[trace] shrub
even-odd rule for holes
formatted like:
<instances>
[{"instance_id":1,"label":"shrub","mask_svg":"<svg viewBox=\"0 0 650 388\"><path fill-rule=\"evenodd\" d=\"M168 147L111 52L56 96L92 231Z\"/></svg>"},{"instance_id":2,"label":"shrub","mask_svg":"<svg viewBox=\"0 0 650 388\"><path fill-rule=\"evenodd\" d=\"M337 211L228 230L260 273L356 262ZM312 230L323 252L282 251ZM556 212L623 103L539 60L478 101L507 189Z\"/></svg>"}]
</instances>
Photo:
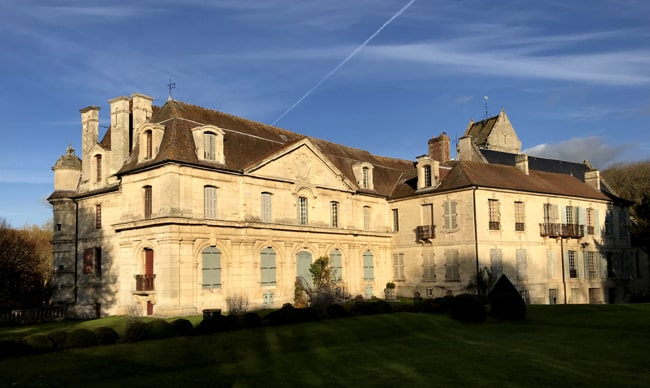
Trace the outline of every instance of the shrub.
<instances>
[{"instance_id":1,"label":"shrub","mask_svg":"<svg viewBox=\"0 0 650 388\"><path fill-rule=\"evenodd\" d=\"M43 334L35 334L25 338L25 343L35 350L37 352L43 352L52 351L55 349L53 344L51 340L47 335Z\"/></svg>"},{"instance_id":2,"label":"shrub","mask_svg":"<svg viewBox=\"0 0 650 388\"><path fill-rule=\"evenodd\" d=\"M68 348L80 348L89 347L97 345L97 337L94 332L88 329L80 328L72 331L68 334L66 344Z\"/></svg>"},{"instance_id":3,"label":"shrub","mask_svg":"<svg viewBox=\"0 0 650 388\"><path fill-rule=\"evenodd\" d=\"M257 313L253 312L248 312L243 315L242 319L244 328L256 328L261 327L262 323L262 319L261 318Z\"/></svg>"},{"instance_id":4,"label":"shrub","mask_svg":"<svg viewBox=\"0 0 650 388\"><path fill-rule=\"evenodd\" d=\"M58 331L54 331L47 334L48 337L52 343L54 350L62 350L66 348L67 344L67 342L68 332L61 330L56 330Z\"/></svg>"},{"instance_id":5,"label":"shrub","mask_svg":"<svg viewBox=\"0 0 650 388\"><path fill-rule=\"evenodd\" d=\"M433 303L438 304L436 305L440 306L441 311L439 312L445 312L450 310L452 305L454 301L454 297L451 295L446 295L446 296L433 299Z\"/></svg>"},{"instance_id":6,"label":"shrub","mask_svg":"<svg viewBox=\"0 0 650 388\"><path fill-rule=\"evenodd\" d=\"M232 320L231 316L225 316L219 315L213 317L209 319L203 319L200 323L197 329L202 334L210 334L229 330Z\"/></svg>"},{"instance_id":7,"label":"shrub","mask_svg":"<svg viewBox=\"0 0 650 388\"><path fill-rule=\"evenodd\" d=\"M453 303L450 310L452 318L464 322L472 322L477 323L484 322L487 316L485 308L481 300L477 295L467 294L461 294L454 297Z\"/></svg>"},{"instance_id":8,"label":"shrub","mask_svg":"<svg viewBox=\"0 0 650 388\"><path fill-rule=\"evenodd\" d=\"M127 319L125 333L124 338L125 342L135 342L147 340L149 338L148 329L149 328L145 322L139 319Z\"/></svg>"},{"instance_id":9,"label":"shrub","mask_svg":"<svg viewBox=\"0 0 650 388\"><path fill-rule=\"evenodd\" d=\"M329 318L343 318L348 316L348 313L343 305L338 304L334 303L336 304L331 304L327 306L327 310Z\"/></svg>"},{"instance_id":10,"label":"shrub","mask_svg":"<svg viewBox=\"0 0 650 388\"><path fill-rule=\"evenodd\" d=\"M20 339L7 339L5 340L0 340L0 359L13 357L17 357L32 354L36 352L34 348L27 344L24 340Z\"/></svg>"},{"instance_id":11,"label":"shrub","mask_svg":"<svg viewBox=\"0 0 650 388\"><path fill-rule=\"evenodd\" d=\"M525 303L519 294L516 294L508 292L503 292L499 293L490 294L491 314L494 318L509 320L521 320L525 319L526 311L526 307Z\"/></svg>"},{"instance_id":12,"label":"shrub","mask_svg":"<svg viewBox=\"0 0 650 388\"><path fill-rule=\"evenodd\" d=\"M441 300L436 301L435 299L427 299L422 302L421 311L428 313L443 313L448 312L450 303L446 305L440 304ZM442 302L444 303L447 302L443 300ZM438 299L445 299L443 298L436 298Z\"/></svg>"},{"instance_id":13,"label":"shrub","mask_svg":"<svg viewBox=\"0 0 650 388\"><path fill-rule=\"evenodd\" d=\"M107 327L100 327L95 330L95 334L97 338L97 343L100 345L109 345L117 343L119 340L119 335L113 328Z\"/></svg>"},{"instance_id":14,"label":"shrub","mask_svg":"<svg viewBox=\"0 0 650 388\"><path fill-rule=\"evenodd\" d=\"M163 319L157 318L146 323L147 327L147 332L148 336L147 339L161 339L173 337L175 335L174 330L170 323Z\"/></svg>"},{"instance_id":15,"label":"shrub","mask_svg":"<svg viewBox=\"0 0 650 388\"><path fill-rule=\"evenodd\" d=\"M356 314L365 315L370 315L386 313L392 313L392 308L391 304L383 300L375 300L370 302L355 302L352 306L352 313Z\"/></svg>"},{"instance_id":16,"label":"shrub","mask_svg":"<svg viewBox=\"0 0 650 388\"><path fill-rule=\"evenodd\" d=\"M189 336L193 334L194 328L192 324L189 320L182 318L174 320L170 323L176 336Z\"/></svg>"},{"instance_id":17,"label":"shrub","mask_svg":"<svg viewBox=\"0 0 650 388\"><path fill-rule=\"evenodd\" d=\"M247 312L249 304L248 296L241 293L237 294L226 297L226 303L228 310L228 315L242 315Z\"/></svg>"},{"instance_id":18,"label":"shrub","mask_svg":"<svg viewBox=\"0 0 650 388\"><path fill-rule=\"evenodd\" d=\"M323 319L329 317L328 310L328 306L334 304L336 299L332 293L324 291L320 291L312 295L310 304L316 313L319 318Z\"/></svg>"}]
</instances>

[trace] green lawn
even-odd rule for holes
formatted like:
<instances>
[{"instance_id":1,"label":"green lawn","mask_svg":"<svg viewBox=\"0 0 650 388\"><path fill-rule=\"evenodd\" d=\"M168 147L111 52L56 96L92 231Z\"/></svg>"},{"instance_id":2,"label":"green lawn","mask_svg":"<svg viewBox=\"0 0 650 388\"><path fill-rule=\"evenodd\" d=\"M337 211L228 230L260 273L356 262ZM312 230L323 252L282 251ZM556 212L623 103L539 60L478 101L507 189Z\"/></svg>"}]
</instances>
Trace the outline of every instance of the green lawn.
<instances>
[{"instance_id":1,"label":"green lawn","mask_svg":"<svg viewBox=\"0 0 650 388\"><path fill-rule=\"evenodd\" d=\"M650 343L650 304L629 305L529 306L528 320L524 322L500 322L489 320L484 324L461 324L444 315L400 313L335 320L193 337L89 348L20 358L0 360L0 386L237 386L515 386L527 387L594 386L650 386L648 367Z\"/></svg>"}]
</instances>

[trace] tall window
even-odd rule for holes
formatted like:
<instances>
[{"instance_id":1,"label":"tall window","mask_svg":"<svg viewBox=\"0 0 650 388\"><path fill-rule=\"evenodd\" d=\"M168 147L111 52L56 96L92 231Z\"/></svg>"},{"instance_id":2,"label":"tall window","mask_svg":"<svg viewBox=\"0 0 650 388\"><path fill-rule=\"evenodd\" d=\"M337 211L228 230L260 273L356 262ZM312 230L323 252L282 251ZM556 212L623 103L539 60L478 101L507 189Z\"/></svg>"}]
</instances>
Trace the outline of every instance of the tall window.
<instances>
[{"instance_id":1,"label":"tall window","mask_svg":"<svg viewBox=\"0 0 650 388\"><path fill-rule=\"evenodd\" d=\"M595 234L595 225L594 227L595 221L595 209L591 208L587 208L586 211L586 218L587 232L590 236L591 235Z\"/></svg>"},{"instance_id":2,"label":"tall window","mask_svg":"<svg viewBox=\"0 0 650 388\"><path fill-rule=\"evenodd\" d=\"M364 280L368 281L374 279L374 257L371 251L366 251L363 255L363 272Z\"/></svg>"},{"instance_id":3,"label":"tall window","mask_svg":"<svg viewBox=\"0 0 650 388\"><path fill-rule=\"evenodd\" d=\"M268 247L261 251L261 286L269 286L276 285L276 253L272 248Z\"/></svg>"},{"instance_id":4,"label":"tall window","mask_svg":"<svg viewBox=\"0 0 650 388\"><path fill-rule=\"evenodd\" d=\"M298 200L298 220L300 225L307 225L308 223L308 199L305 197L299 197Z\"/></svg>"},{"instance_id":5,"label":"tall window","mask_svg":"<svg viewBox=\"0 0 650 388\"><path fill-rule=\"evenodd\" d=\"M339 225L338 217L339 209L339 203L334 201L330 203L330 223L332 227L337 228Z\"/></svg>"},{"instance_id":6,"label":"tall window","mask_svg":"<svg viewBox=\"0 0 650 388\"><path fill-rule=\"evenodd\" d=\"M516 249L516 261L517 269L516 267L517 275L517 280L524 281L527 279L527 257L525 249Z\"/></svg>"},{"instance_id":7,"label":"tall window","mask_svg":"<svg viewBox=\"0 0 650 388\"><path fill-rule=\"evenodd\" d=\"M144 189L144 218L146 219L150 219L152 215L152 187L150 186L145 186Z\"/></svg>"},{"instance_id":8,"label":"tall window","mask_svg":"<svg viewBox=\"0 0 650 388\"><path fill-rule=\"evenodd\" d=\"M217 219L217 188L212 186L204 186L204 217L207 219Z\"/></svg>"},{"instance_id":9,"label":"tall window","mask_svg":"<svg viewBox=\"0 0 650 388\"><path fill-rule=\"evenodd\" d=\"M514 203L515 209L515 230L518 231L524 231L525 229L525 207L524 202L517 201Z\"/></svg>"},{"instance_id":10,"label":"tall window","mask_svg":"<svg viewBox=\"0 0 650 388\"><path fill-rule=\"evenodd\" d=\"M145 134L145 143L146 141L145 147L146 145L145 159L151 159L152 157L152 131L146 131Z\"/></svg>"},{"instance_id":11,"label":"tall window","mask_svg":"<svg viewBox=\"0 0 650 388\"><path fill-rule=\"evenodd\" d=\"M370 229L371 215L371 208L368 206L364 206L363 209L363 216L364 226L364 230L368 230Z\"/></svg>"},{"instance_id":12,"label":"tall window","mask_svg":"<svg viewBox=\"0 0 650 388\"><path fill-rule=\"evenodd\" d=\"M607 236L612 236L613 234L613 229L612 212L609 208L606 213L605 222L605 232Z\"/></svg>"},{"instance_id":13,"label":"tall window","mask_svg":"<svg viewBox=\"0 0 650 388\"><path fill-rule=\"evenodd\" d=\"M363 167L362 170L362 187L365 188L369 188L370 184L370 178L369 173L370 175L370 169L367 167Z\"/></svg>"},{"instance_id":14,"label":"tall window","mask_svg":"<svg viewBox=\"0 0 650 388\"><path fill-rule=\"evenodd\" d=\"M424 186L426 187L430 187L432 186L431 171L431 166L427 165L423 167L424 177Z\"/></svg>"},{"instance_id":15,"label":"tall window","mask_svg":"<svg viewBox=\"0 0 650 388\"><path fill-rule=\"evenodd\" d=\"M432 251L426 250L423 254L423 281L435 281L436 276L435 275L435 268L434 255Z\"/></svg>"},{"instance_id":16,"label":"tall window","mask_svg":"<svg viewBox=\"0 0 650 388\"><path fill-rule=\"evenodd\" d=\"M557 205L549 204L544 204L544 223L547 224L551 224L558 223L558 209Z\"/></svg>"},{"instance_id":17,"label":"tall window","mask_svg":"<svg viewBox=\"0 0 650 388\"><path fill-rule=\"evenodd\" d=\"M622 239L627 239L628 237L628 233L627 216L624 210L619 211L619 238Z\"/></svg>"},{"instance_id":18,"label":"tall window","mask_svg":"<svg viewBox=\"0 0 650 388\"><path fill-rule=\"evenodd\" d=\"M399 210L397 209L392 209L392 231L394 232L398 232L399 230Z\"/></svg>"},{"instance_id":19,"label":"tall window","mask_svg":"<svg viewBox=\"0 0 650 388\"><path fill-rule=\"evenodd\" d=\"M86 274L98 276L101 276L101 248L96 247L94 248L90 248L84 249L83 264L83 273Z\"/></svg>"},{"instance_id":20,"label":"tall window","mask_svg":"<svg viewBox=\"0 0 650 388\"><path fill-rule=\"evenodd\" d=\"M397 253L393 254L393 259L394 279L397 280L404 280L404 254L402 253Z\"/></svg>"},{"instance_id":21,"label":"tall window","mask_svg":"<svg viewBox=\"0 0 650 388\"><path fill-rule=\"evenodd\" d=\"M452 281L457 281L460 279L459 274L459 252L456 250L447 250L445 253L446 258L445 259L446 263L445 264L445 280Z\"/></svg>"},{"instance_id":22,"label":"tall window","mask_svg":"<svg viewBox=\"0 0 650 388\"><path fill-rule=\"evenodd\" d=\"M565 211L565 220L567 225L575 224L574 223L574 208L571 206L566 206Z\"/></svg>"},{"instance_id":23,"label":"tall window","mask_svg":"<svg viewBox=\"0 0 650 388\"><path fill-rule=\"evenodd\" d=\"M554 277L555 261L555 251L549 250L547 250L547 278L551 279L552 278Z\"/></svg>"},{"instance_id":24,"label":"tall window","mask_svg":"<svg viewBox=\"0 0 650 388\"><path fill-rule=\"evenodd\" d=\"M96 166L96 182L101 182L102 176L102 155L97 155L95 156Z\"/></svg>"},{"instance_id":25,"label":"tall window","mask_svg":"<svg viewBox=\"0 0 650 388\"><path fill-rule=\"evenodd\" d=\"M576 255L576 251L568 251L568 260L569 274L570 278L577 278L577 270Z\"/></svg>"},{"instance_id":26,"label":"tall window","mask_svg":"<svg viewBox=\"0 0 650 388\"><path fill-rule=\"evenodd\" d=\"M102 225L102 219L101 221L102 215L101 204L96 204L95 207L96 212L95 227L97 229L101 229Z\"/></svg>"},{"instance_id":27,"label":"tall window","mask_svg":"<svg viewBox=\"0 0 650 388\"><path fill-rule=\"evenodd\" d=\"M458 228L457 219L457 214L456 212L457 204L455 200L451 200L447 199L443 204L444 214L444 228L448 230L453 230Z\"/></svg>"},{"instance_id":28,"label":"tall window","mask_svg":"<svg viewBox=\"0 0 650 388\"><path fill-rule=\"evenodd\" d=\"M496 199L488 199L489 211L489 230L500 230L500 220L499 201Z\"/></svg>"},{"instance_id":29,"label":"tall window","mask_svg":"<svg viewBox=\"0 0 650 388\"><path fill-rule=\"evenodd\" d=\"M490 263L491 267L490 270L492 275L495 279L499 279L503 273L502 256L502 251L499 249L490 249Z\"/></svg>"},{"instance_id":30,"label":"tall window","mask_svg":"<svg viewBox=\"0 0 650 388\"><path fill-rule=\"evenodd\" d=\"M205 132L204 135L204 159L209 160L216 160L215 153L216 135L213 133L209 132Z\"/></svg>"},{"instance_id":31,"label":"tall window","mask_svg":"<svg viewBox=\"0 0 650 388\"><path fill-rule=\"evenodd\" d=\"M272 194L268 192L262 192L261 195L261 216L262 222L272 222Z\"/></svg>"},{"instance_id":32,"label":"tall window","mask_svg":"<svg viewBox=\"0 0 650 388\"><path fill-rule=\"evenodd\" d=\"M597 269L594 252L586 252L587 260L587 265L588 277L594 279L592 278L597 278Z\"/></svg>"},{"instance_id":33,"label":"tall window","mask_svg":"<svg viewBox=\"0 0 650 388\"><path fill-rule=\"evenodd\" d=\"M342 277L342 255L339 249L335 249L330 252L330 266L332 273L332 280L337 281L341 281Z\"/></svg>"},{"instance_id":34,"label":"tall window","mask_svg":"<svg viewBox=\"0 0 650 388\"><path fill-rule=\"evenodd\" d=\"M202 252L202 288L221 288L221 253L219 249L213 246L205 248Z\"/></svg>"}]
</instances>

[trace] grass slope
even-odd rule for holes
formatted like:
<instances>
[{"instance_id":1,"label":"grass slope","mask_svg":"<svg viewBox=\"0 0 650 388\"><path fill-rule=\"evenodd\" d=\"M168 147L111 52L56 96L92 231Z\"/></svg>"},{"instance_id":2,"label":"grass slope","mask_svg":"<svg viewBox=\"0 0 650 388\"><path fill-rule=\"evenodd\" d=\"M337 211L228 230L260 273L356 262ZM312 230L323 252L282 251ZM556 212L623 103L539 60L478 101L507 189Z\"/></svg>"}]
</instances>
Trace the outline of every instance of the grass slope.
<instances>
[{"instance_id":1,"label":"grass slope","mask_svg":"<svg viewBox=\"0 0 650 388\"><path fill-rule=\"evenodd\" d=\"M81 349L0 361L0 386L174 386L199 385L222 386L479 386L541 387L556 386L650 386L650 376L647 371L648 351L650 343L650 305L529 306L529 319L524 322L489 322L485 324L462 324L442 315L401 313L353 318L184 338Z\"/></svg>"}]
</instances>

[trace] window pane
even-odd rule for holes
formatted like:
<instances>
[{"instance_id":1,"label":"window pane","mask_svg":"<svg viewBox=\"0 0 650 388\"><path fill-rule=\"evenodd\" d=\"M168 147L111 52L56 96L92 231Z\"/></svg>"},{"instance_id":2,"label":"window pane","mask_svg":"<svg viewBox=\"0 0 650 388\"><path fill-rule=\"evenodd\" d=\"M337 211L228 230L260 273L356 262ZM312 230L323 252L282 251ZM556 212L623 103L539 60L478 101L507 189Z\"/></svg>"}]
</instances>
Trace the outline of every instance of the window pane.
<instances>
[{"instance_id":1,"label":"window pane","mask_svg":"<svg viewBox=\"0 0 650 388\"><path fill-rule=\"evenodd\" d=\"M217 219L217 187L207 186L204 189L204 217L207 219Z\"/></svg>"},{"instance_id":2,"label":"window pane","mask_svg":"<svg viewBox=\"0 0 650 388\"><path fill-rule=\"evenodd\" d=\"M274 285L276 284L276 255L275 251L271 248L266 248L261 251L261 282L263 286Z\"/></svg>"},{"instance_id":3,"label":"window pane","mask_svg":"<svg viewBox=\"0 0 650 388\"><path fill-rule=\"evenodd\" d=\"M271 204L272 198L272 194L267 192L265 192L261 194L261 218L263 222L271 222L272 218L272 202Z\"/></svg>"},{"instance_id":4,"label":"window pane","mask_svg":"<svg viewBox=\"0 0 650 388\"><path fill-rule=\"evenodd\" d=\"M369 251L366 251L363 256L364 274L364 280L373 280L374 278L374 266L373 262L374 258L373 254Z\"/></svg>"},{"instance_id":5,"label":"window pane","mask_svg":"<svg viewBox=\"0 0 650 388\"><path fill-rule=\"evenodd\" d=\"M202 255L202 284L203 288L217 288L221 286L221 251L215 247L208 247L203 250Z\"/></svg>"}]
</instances>

